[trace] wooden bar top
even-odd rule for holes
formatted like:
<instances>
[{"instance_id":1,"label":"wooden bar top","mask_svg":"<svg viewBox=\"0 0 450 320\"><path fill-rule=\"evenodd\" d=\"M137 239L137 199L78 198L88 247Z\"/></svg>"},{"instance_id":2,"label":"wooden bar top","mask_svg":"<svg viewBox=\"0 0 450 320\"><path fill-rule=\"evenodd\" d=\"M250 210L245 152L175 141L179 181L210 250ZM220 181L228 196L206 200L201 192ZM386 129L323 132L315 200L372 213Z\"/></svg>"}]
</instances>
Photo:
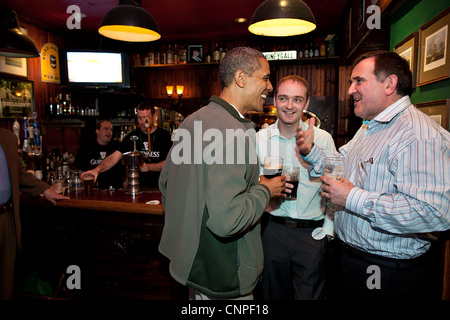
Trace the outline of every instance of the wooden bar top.
<instances>
[{"instance_id":1,"label":"wooden bar top","mask_svg":"<svg viewBox=\"0 0 450 320\"><path fill-rule=\"evenodd\" d=\"M101 211L118 212L157 215L164 215L164 210L161 201L161 195L158 189L150 190L146 190L137 195L126 194L124 190L117 190L113 191L105 190L98 190L94 189L92 195L86 196L83 189L81 190L76 190L72 189L68 193L67 189L64 194L71 199L57 201L55 207L68 208L73 208L87 210ZM41 199L35 203L30 197L22 197L21 201L33 201L36 205L52 206L52 204L44 199ZM147 202L156 200L160 203L157 204L148 204Z\"/></svg>"}]
</instances>

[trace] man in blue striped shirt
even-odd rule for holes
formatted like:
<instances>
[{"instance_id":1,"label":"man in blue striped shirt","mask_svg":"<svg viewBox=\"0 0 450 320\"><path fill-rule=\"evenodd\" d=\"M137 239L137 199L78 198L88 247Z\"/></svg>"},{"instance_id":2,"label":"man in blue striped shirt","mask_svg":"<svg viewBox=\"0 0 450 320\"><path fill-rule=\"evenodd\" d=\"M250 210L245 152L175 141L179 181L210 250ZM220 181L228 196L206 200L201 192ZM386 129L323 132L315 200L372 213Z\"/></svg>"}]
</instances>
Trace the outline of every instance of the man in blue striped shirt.
<instances>
[{"instance_id":1,"label":"man in blue striped shirt","mask_svg":"<svg viewBox=\"0 0 450 320\"><path fill-rule=\"evenodd\" d=\"M343 279L341 291L351 298L410 298L417 299L431 296L427 286L430 282L430 259L431 233L450 229L450 134L436 122L414 107L410 102L412 75L407 62L395 53L386 51L366 53L355 61L348 92L353 97L355 114L364 120L363 124L350 142L339 149L340 156L344 158L344 178L337 181L322 176L322 196L332 203L341 207L334 214L335 232L343 248L340 264ZM309 130L303 131L299 128L296 137L300 153L310 164L311 174L323 175L322 159L329 152L313 144L313 132Z\"/></svg>"}]
</instances>

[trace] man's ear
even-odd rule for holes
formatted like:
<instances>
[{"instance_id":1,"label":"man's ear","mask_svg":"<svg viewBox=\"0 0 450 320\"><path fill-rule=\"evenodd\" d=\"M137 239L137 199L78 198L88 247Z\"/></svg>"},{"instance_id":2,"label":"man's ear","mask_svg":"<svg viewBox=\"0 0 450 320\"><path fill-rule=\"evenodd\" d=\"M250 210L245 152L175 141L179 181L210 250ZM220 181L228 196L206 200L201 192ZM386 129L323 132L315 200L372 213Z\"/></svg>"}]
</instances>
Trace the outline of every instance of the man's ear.
<instances>
[{"instance_id":1,"label":"man's ear","mask_svg":"<svg viewBox=\"0 0 450 320\"><path fill-rule=\"evenodd\" d=\"M386 89L386 95L390 96L391 95L396 92L397 82L398 84L398 78L395 74L391 74L385 79Z\"/></svg>"},{"instance_id":2,"label":"man's ear","mask_svg":"<svg viewBox=\"0 0 450 320\"><path fill-rule=\"evenodd\" d=\"M236 71L234 75L234 78L237 85L242 88L245 84L246 75L244 71L239 69L239 70Z\"/></svg>"}]
</instances>

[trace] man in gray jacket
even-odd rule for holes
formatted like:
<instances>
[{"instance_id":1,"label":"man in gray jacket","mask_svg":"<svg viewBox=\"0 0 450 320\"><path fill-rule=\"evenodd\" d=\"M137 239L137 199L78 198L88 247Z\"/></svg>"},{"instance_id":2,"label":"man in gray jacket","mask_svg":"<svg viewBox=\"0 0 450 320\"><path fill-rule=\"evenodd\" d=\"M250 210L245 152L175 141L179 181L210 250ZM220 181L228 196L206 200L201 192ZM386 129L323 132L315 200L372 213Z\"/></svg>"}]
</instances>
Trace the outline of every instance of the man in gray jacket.
<instances>
[{"instance_id":1,"label":"man in gray jacket","mask_svg":"<svg viewBox=\"0 0 450 320\"><path fill-rule=\"evenodd\" d=\"M191 299L250 299L263 267L263 256L260 232L260 219L271 197L284 197L285 176L268 179L259 176L259 172L255 141L255 131L251 122L243 117L248 111L261 111L267 94L273 90L269 77L270 73L269 63L260 52L250 48L238 47L228 52L221 63L219 71L223 87L220 97L212 96L209 104L185 119L175 134L172 148L161 173L160 186L165 213L165 224L159 249L170 261L170 273L181 284L188 286Z\"/></svg>"}]
</instances>

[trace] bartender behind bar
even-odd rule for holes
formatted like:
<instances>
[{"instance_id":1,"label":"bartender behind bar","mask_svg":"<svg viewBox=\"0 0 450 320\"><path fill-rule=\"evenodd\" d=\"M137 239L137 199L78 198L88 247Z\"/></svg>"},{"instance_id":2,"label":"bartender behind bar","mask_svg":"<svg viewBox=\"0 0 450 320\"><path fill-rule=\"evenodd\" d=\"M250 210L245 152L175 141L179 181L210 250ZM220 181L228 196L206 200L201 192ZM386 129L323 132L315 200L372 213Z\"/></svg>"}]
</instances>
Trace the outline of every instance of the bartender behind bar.
<instances>
[{"instance_id":1,"label":"bartender behind bar","mask_svg":"<svg viewBox=\"0 0 450 320\"><path fill-rule=\"evenodd\" d=\"M160 172L163 166L168 153L172 145L171 137L169 132L153 125L156 118L155 110L152 104L148 100L140 103L137 109L137 119L139 128L129 133L123 140L117 150L103 160L98 166L91 170L84 172L81 177L90 174L94 176L94 180L98 179L99 174L108 170L115 166L122 158L123 154L129 152L133 152L136 145L136 150L142 153L145 162L140 166L139 185L145 187L157 188ZM130 137L136 137L138 141L133 141Z\"/></svg>"},{"instance_id":2,"label":"bartender behind bar","mask_svg":"<svg viewBox=\"0 0 450 320\"><path fill-rule=\"evenodd\" d=\"M108 156L115 152L119 148L120 144L118 141L112 140L112 123L108 120L101 120L97 122L95 131L96 135L96 140L92 140L85 143L81 146L75 158L74 165L78 170L86 171L94 169ZM109 170L108 170L99 174L97 180L98 188L103 189L117 189L123 187L124 173L124 169L121 163L119 162Z\"/></svg>"}]
</instances>

